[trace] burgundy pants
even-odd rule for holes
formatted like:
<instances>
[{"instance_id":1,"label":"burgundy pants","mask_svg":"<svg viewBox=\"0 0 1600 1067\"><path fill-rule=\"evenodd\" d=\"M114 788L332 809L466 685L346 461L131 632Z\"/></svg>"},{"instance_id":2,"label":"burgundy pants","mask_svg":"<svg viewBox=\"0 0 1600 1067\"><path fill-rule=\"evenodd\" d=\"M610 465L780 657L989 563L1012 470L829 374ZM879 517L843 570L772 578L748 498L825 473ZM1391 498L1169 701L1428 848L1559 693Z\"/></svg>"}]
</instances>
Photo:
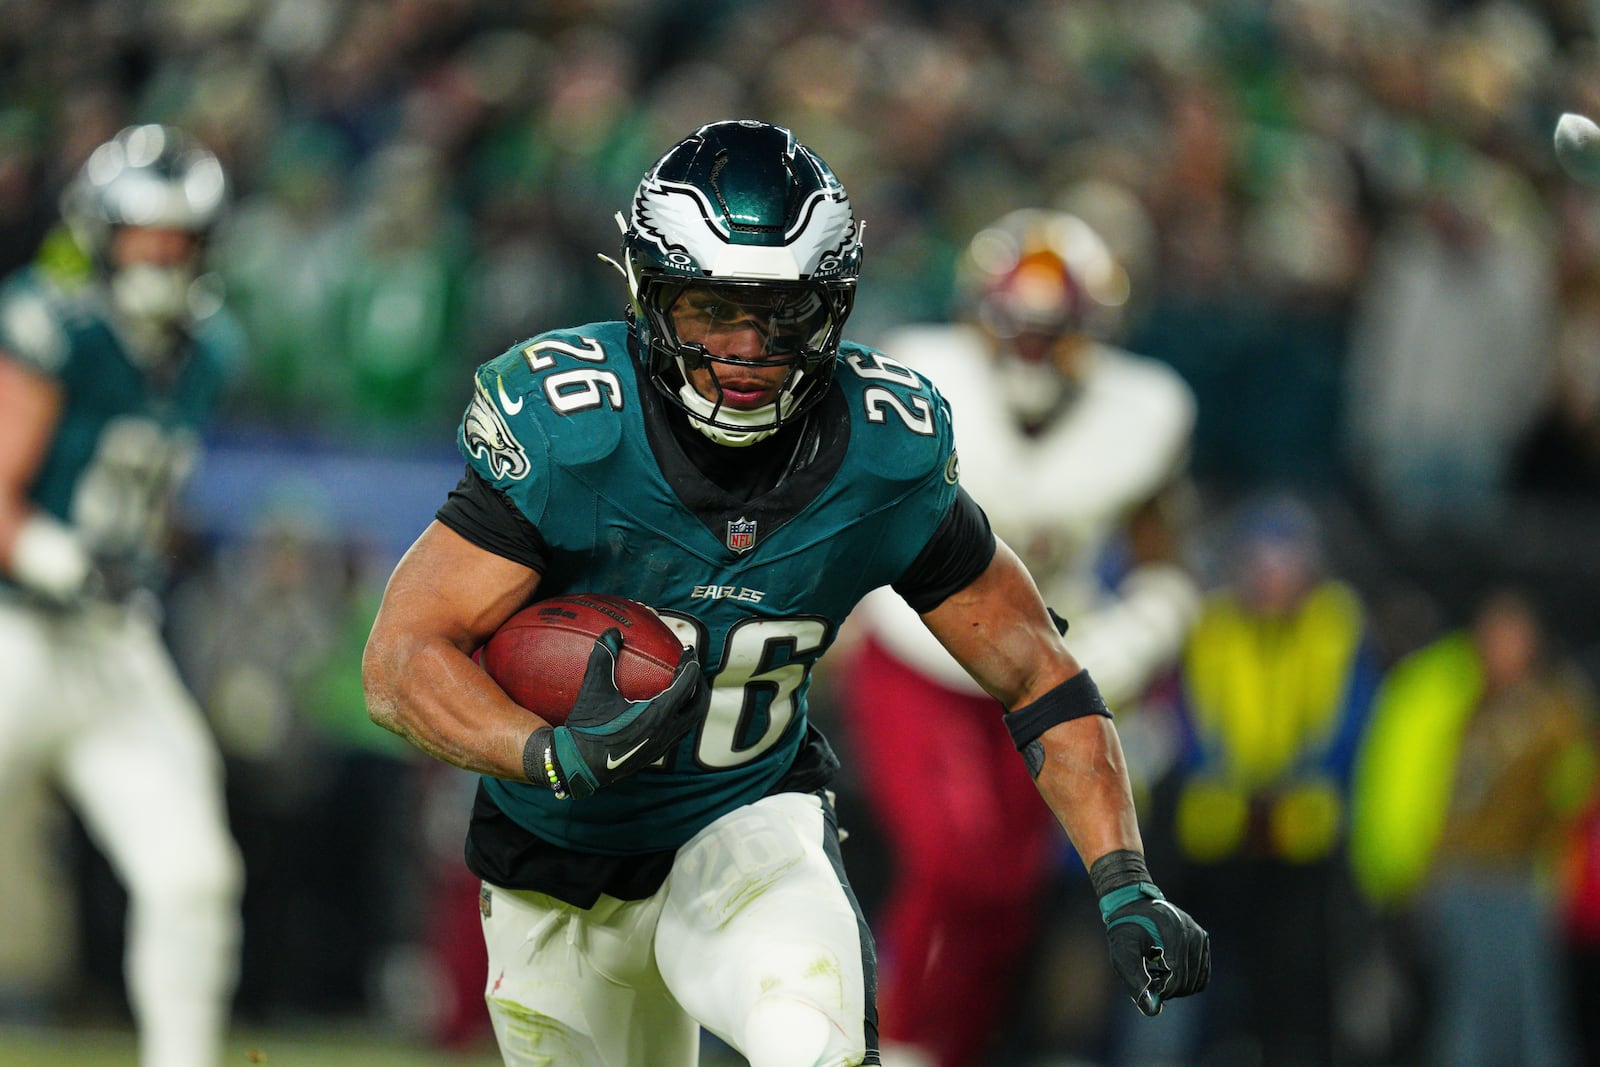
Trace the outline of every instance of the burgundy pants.
<instances>
[{"instance_id":1,"label":"burgundy pants","mask_svg":"<svg viewBox=\"0 0 1600 1067\"><path fill-rule=\"evenodd\" d=\"M891 882L880 913L870 917L878 943L880 962L879 1026L884 1040L920 1047L942 1067L975 1067L990 1037L1011 1016L1016 977L1039 926L1041 896L1048 883L1060 833L1001 720L1003 708L993 699L954 692L921 677L867 638L843 673L839 709L854 757L853 776L861 781L892 852Z\"/></svg>"}]
</instances>

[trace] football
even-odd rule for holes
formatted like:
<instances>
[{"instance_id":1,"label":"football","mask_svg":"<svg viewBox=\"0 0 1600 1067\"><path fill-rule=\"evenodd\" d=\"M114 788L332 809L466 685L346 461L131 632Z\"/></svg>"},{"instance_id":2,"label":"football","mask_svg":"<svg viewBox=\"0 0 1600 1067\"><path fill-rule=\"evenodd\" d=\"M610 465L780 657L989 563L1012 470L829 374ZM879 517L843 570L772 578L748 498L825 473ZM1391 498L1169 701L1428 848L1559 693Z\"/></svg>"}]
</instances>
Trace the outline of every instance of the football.
<instances>
[{"instance_id":1,"label":"football","mask_svg":"<svg viewBox=\"0 0 1600 1067\"><path fill-rule=\"evenodd\" d=\"M662 692L671 682L684 646L669 626L649 606L623 597L597 594L569 594L537 601L508 618L483 646L478 657L481 666L514 701L555 725L563 724L575 703L595 640L608 628L617 628L623 636L615 673L618 690L629 700L646 700Z\"/></svg>"}]
</instances>

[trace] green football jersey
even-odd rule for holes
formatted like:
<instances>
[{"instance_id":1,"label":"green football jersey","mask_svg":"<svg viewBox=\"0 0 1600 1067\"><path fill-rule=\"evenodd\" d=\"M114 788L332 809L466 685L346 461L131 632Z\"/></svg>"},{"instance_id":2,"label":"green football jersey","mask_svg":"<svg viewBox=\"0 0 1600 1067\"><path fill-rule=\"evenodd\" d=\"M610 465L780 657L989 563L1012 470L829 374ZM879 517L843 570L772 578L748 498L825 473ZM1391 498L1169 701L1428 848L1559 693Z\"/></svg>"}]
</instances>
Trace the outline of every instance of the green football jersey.
<instances>
[{"instance_id":1,"label":"green football jersey","mask_svg":"<svg viewBox=\"0 0 1600 1067\"><path fill-rule=\"evenodd\" d=\"M86 284L64 287L38 269L28 268L10 277L0 291L0 358L11 358L59 384L63 403L50 445L29 490L30 500L42 510L73 526L97 557L116 566L122 579L146 583L160 579L172 502L197 459L200 434L243 351L243 340L235 322L221 309L197 323L188 353L169 371L154 374L138 365L110 322L99 287Z\"/></svg>"},{"instance_id":2,"label":"green football jersey","mask_svg":"<svg viewBox=\"0 0 1600 1067\"><path fill-rule=\"evenodd\" d=\"M481 366L457 442L471 465L537 527L550 548L539 596L584 592L622 595L650 604L696 650L713 693L707 717L664 760L585 799L560 801L544 786L485 777L485 787L497 805L526 830L559 846L622 856L676 847L714 819L765 794L790 766L804 737L811 672L855 604L871 589L897 581L929 540L957 497L957 469L948 406L926 379L870 349L848 343L841 349L834 388L812 419L821 428L813 456L766 494L746 501L722 493L689 464L660 419L686 417L663 402L642 403L641 390L652 389L629 354L626 324L607 322L542 335Z\"/></svg>"}]
</instances>

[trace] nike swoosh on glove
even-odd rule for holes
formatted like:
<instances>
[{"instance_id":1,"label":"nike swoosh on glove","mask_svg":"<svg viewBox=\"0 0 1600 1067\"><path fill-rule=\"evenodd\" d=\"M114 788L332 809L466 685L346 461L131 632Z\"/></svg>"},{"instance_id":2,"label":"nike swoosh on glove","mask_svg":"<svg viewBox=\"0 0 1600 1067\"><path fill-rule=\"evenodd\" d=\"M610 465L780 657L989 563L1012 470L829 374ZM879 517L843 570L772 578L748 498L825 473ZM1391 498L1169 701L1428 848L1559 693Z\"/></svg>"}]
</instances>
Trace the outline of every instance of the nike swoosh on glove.
<instances>
[{"instance_id":1,"label":"nike swoosh on glove","mask_svg":"<svg viewBox=\"0 0 1600 1067\"><path fill-rule=\"evenodd\" d=\"M1139 1010L1148 1017L1158 1014L1165 1000L1199 993L1208 983L1211 959L1209 934L1186 913L1168 901L1153 883L1142 881L1111 890L1100 897L1099 906L1106 928L1112 966L1128 987Z\"/></svg>"},{"instance_id":2,"label":"nike swoosh on glove","mask_svg":"<svg viewBox=\"0 0 1600 1067\"><path fill-rule=\"evenodd\" d=\"M549 782L558 796L586 797L654 762L705 717L711 694L692 649L684 648L670 686L648 701L629 701L619 692L615 678L616 655L623 641L619 628L609 628L595 642L578 696L565 724L536 731L529 743L555 777Z\"/></svg>"}]
</instances>

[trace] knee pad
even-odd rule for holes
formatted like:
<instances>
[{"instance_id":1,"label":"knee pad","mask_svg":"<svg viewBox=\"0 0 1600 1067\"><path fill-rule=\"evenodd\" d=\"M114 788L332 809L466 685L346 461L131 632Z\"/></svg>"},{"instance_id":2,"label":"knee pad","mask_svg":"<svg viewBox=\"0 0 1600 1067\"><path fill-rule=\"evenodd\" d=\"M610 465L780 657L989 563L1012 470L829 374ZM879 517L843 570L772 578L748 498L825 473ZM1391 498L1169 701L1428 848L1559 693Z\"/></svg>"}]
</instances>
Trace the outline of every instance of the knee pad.
<instances>
[{"instance_id":1,"label":"knee pad","mask_svg":"<svg viewBox=\"0 0 1600 1067\"><path fill-rule=\"evenodd\" d=\"M827 1057L833 1028L825 1014L813 1005L787 997L765 997L756 1002L746 1021L743 1052L752 1067L816 1067L841 1061Z\"/></svg>"}]
</instances>

